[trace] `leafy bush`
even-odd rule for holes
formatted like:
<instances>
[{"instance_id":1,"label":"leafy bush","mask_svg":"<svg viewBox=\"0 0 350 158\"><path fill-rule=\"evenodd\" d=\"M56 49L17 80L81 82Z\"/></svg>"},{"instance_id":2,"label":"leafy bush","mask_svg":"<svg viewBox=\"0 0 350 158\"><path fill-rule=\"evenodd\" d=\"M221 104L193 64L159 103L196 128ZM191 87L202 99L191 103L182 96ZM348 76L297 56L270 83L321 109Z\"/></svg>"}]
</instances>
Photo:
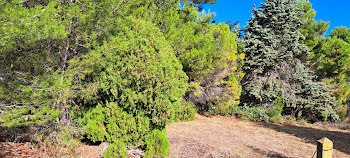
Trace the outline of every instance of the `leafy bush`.
<instances>
[{"instance_id":1,"label":"leafy bush","mask_svg":"<svg viewBox=\"0 0 350 158\"><path fill-rule=\"evenodd\" d=\"M258 106L254 106L250 107L245 105L243 106L239 106L234 104L229 106L225 108L213 108L213 109L209 111L209 113L215 115L232 116L236 116L255 121L265 121L278 122L283 119L282 113L284 105L282 98L278 97L274 102L275 105L267 109Z\"/></svg>"},{"instance_id":2,"label":"leafy bush","mask_svg":"<svg viewBox=\"0 0 350 158\"><path fill-rule=\"evenodd\" d=\"M118 142L115 142L107 147L107 148L102 155L105 158L112 158L127 157L128 155L127 150L126 152L126 147L124 143L120 141L116 141Z\"/></svg>"},{"instance_id":3,"label":"leafy bush","mask_svg":"<svg viewBox=\"0 0 350 158\"><path fill-rule=\"evenodd\" d=\"M277 122L281 120L282 118L282 112L284 107L284 103L282 98L281 97L277 97L274 102L274 106L270 107L268 114L270 118L269 120L273 122Z\"/></svg>"},{"instance_id":4,"label":"leafy bush","mask_svg":"<svg viewBox=\"0 0 350 158\"><path fill-rule=\"evenodd\" d=\"M166 130L164 129L160 130L156 129L146 136L146 144L147 146L146 151L145 153L146 157L167 157L169 152L169 143L168 139L166 135Z\"/></svg>"},{"instance_id":5,"label":"leafy bush","mask_svg":"<svg viewBox=\"0 0 350 158\"><path fill-rule=\"evenodd\" d=\"M181 103L181 105L175 109L174 109L175 111L173 117L175 118L172 120L177 121L189 121L193 120L196 113L197 112L195 106L192 102L188 102L183 100Z\"/></svg>"},{"instance_id":6,"label":"leafy bush","mask_svg":"<svg viewBox=\"0 0 350 158\"><path fill-rule=\"evenodd\" d=\"M182 66L169 47L162 34L159 29L149 22L131 17L128 17L120 23L114 31L116 36L111 36L103 44L82 57L71 60L69 69L74 79L73 86L80 95L75 101L81 104L79 108L83 111L81 114L77 113L76 116L82 116L81 123L84 127L87 138L93 141L105 141L113 143L119 141L124 142L126 146L139 146L143 149L151 149L150 145L157 146L156 142L163 143L156 140L153 144L149 144L147 135L156 129L164 129L167 124L175 119L188 119L192 117L194 113L193 109L190 105L183 102L183 97L188 86L187 82L188 78L182 70ZM153 151L147 154L158 154L158 148ZM160 133L156 133L152 139L156 139ZM165 155L162 148L161 154ZM154 155L145 155L151 157Z\"/></svg>"},{"instance_id":7,"label":"leafy bush","mask_svg":"<svg viewBox=\"0 0 350 158\"><path fill-rule=\"evenodd\" d=\"M240 115L244 118L245 118L256 121L268 121L269 119L269 114L268 116L269 111L260 107L254 107L242 106L237 113Z\"/></svg>"},{"instance_id":8,"label":"leafy bush","mask_svg":"<svg viewBox=\"0 0 350 158\"><path fill-rule=\"evenodd\" d=\"M55 99L58 93L65 90L69 84L65 82L57 82L62 80L48 63L54 62L58 57L50 53L51 45L60 44L66 38L68 33L65 29L65 26L57 15L59 11L55 7L58 3L52 0L45 6L38 5L30 8L24 6L23 1L6 1L0 0L0 7L0 34L0 98L1 102L0 111L0 122L2 126L13 127L18 126L41 125L54 120L60 115L60 110Z\"/></svg>"},{"instance_id":9,"label":"leafy bush","mask_svg":"<svg viewBox=\"0 0 350 158\"><path fill-rule=\"evenodd\" d=\"M211 110L209 113L215 115L231 116L235 116L246 119L254 121L268 121L270 120L269 111L270 110L266 109L256 106L251 107L244 105L245 106L231 105L225 108L219 108Z\"/></svg>"}]
</instances>

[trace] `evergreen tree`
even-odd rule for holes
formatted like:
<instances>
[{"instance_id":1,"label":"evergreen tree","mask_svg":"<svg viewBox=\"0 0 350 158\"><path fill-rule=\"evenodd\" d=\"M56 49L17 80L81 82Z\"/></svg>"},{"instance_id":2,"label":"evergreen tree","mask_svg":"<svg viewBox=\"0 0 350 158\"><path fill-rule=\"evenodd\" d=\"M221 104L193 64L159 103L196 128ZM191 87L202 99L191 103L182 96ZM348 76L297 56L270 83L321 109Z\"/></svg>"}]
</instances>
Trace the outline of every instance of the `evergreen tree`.
<instances>
[{"instance_id":1,"label":"evergreen tree","mask_svg":"<svg viewBox=\"0 0 350 158\"><path fill-rule=\"evenodd\" d=\"M193 119L195 111L193 104L184 100L188 85L188 78L197 83L220 70L230 70L219 78L226 78L219 83L215 82L215 86L223 87L226 99L232 97L235 105L240 95L239 75L234 74L237 68L234 64L237 59L243 57L236 54L235 36L225 24L216 25L211 23L213 14L199 13L196 3L186 1L184 6L180 5L181 0L157 1L147 1L141 0L123 1L119 0L97 1L86 0L76 1L54 0L26 1L16 0L12 1L0 0L0 20L4 22L0 24L0 63L2 67L0 71L0 125L10 128L19 126L25 128L36 126L34 140L47 142L57 146L76 135L83 136L92 141L106 141L112 143L103 156L125 156L126 146L139 146L150 157L166 156L169 149L165 126L175 120Z\"/></svg>"},{"instance_id":2,"label":"evergreen tree","mask_svg":"<svg viewBox=\"0 0 350 158\"><path fill-rule=\"evenodd\" d=\"M341 39L348 43L350 43L350 28L342 27L337 27L333 30L332 31L331 36L334 37Z\"/></svg>"},{"instance_id":3,"label":"evergreen tree","mask_svg":"<svg viewBox=\"0 0 350 158\"><path fill-rule=\"evenodd\" d=\"M186 99L195 103L198 107L204 111L209 110L209 106L220 106L224 107L230 104L238 104L241 91L241 87L239 83L243 75L238 62L244 58L244 53L238 54L237 49L236 35L232 33L229 26L223 23L215 25L211 22L214 16L212 13L198 12L195 4L189 2L185 2L182 8L177 7L166 11L162 14L151 16L158 18L153 18L155 23L159 24L161 29L169 43L175 52L175 54L180 60L186 73L189 78L190 86L187 93Z\"/></svg>"},{"instance_id":4,"label":"evergreen tree","mask_svg":"<svg viewBox=\"0 0 350 158\"><path fill-rule=\"evenodd\" d=\"M349 107L349 89L350 85L346 83L349 81L346 68L348 55L348 48L347 43L350 43L350 32L348 28L344 27L338 27L333 30L331 35L325 39L322 35L326 32L329 26L329 22L322 22L324 21L315 22L314 18L316 14L316 11L312 9L312 5L310 1L303 0L298 2L297 9L301 9L304 14L301 14L299 17L303 23L299 30L306 38L300 42L303 43L311 50L311 54L303 56L303 60L307 59L308 65L312 66L319 78L331 88L332 88L332 95L337 97L342 103L337 105L335 109L340 118L344 119L347 114L349 117L349 111L347 112L347 106Z\"/></svg>"},{"instance_id":5,"label":"evergreen tree","mask_svg":"<svg viewBox=\"0 0 350 158\"><path fill-rule=\"evenodd\" d=\"M69 73L74 80L71 87L77 94L74 100L79 107L76 107L83 111L82 118L80 122L84 126L87 137L93 141L105 141L113 143L122 143L128 146L139 146L147 150L163 150L168 151L168 146L161 146L162 145L147 139L154 130L164 130L165 126L174 119L178 111L183 109L182 100L187 88L187 76L182 70L182 66L167 43L162 34L157 27L154 27L152 23L130 17L126 17L125 21L121 19L121 22L115 30L116 36L112 36L100 46L96 46L96 49L79 58L75 58L70 61ZM168 140L162 135L154 135L151 139L158 139L157 136L162 136L161 142ZM147 151L152 158L159 151ZM159 146L161 147L154 149L150 145ZM132 30L138 30L136 33ZM164 156L167 156L166 151Z\"/></svg>"},{"instance_id":6,"label":"evergreen tree","mask_svg":"<svg viewBox=\"0 0 350 158\"><path fill-rule=\"evenodd\" d=\"M333 89L333 95L337 97L337 99L341 101L341 104L338 105L336 109L339 115L343 120L347 115L349 118L350 94L350 84L349 86L350 78L350 31L345 27L338 27L333 30L331 35L321 41L316 51L312 61L319 77L328 85Z\"/></svg>"},{"instance_id":7,"label":"evergreen tree","mask_svg":"<svg viewBox=\"0 0 350 158\"><path fill-rule=\"evenodd\" d=\"M329 27L330 22L318 21L317 23L315 19L314 19L316 15L316 10L312 9L312 5L310 1L306 0L299 0L297 3L297 9L301 10L304 14L299 14L299 19L301 20L302 24L299 30L303 35L306 38L300 40L301 43L306 45L313 52L314 49L317 45L322 39L322 35L324 35L327 31Z\"/></svg>"},{"instance_id":8,"label":"evergreen tree","mask_svg":"<svg viewBox=\"0 0 350 158\"><path fill-rule=\"evenodd\" d=\"M250 106L261 106L265 108L270 108L274 106L274 102L278 97L283 98L284 108L283 113L294 115L298 117L303 117L312 120L325 120L330 118L334 120L338 119L331 108L336 104L335 98L329 95L330 90L321 83L315 81L309 70L305 67L301 61L302 56L309 53L309 49L304 44L300 44L300 40L304 38L298 30L302 24L299 18L301 11L296 8L296 2L293 0L266 0L264 4L258 9L254 6L252 19L248 23L245 36L246 44L245 51L246 55L244 67L246 74L242 82L243 88L241 103Z\"/></svg>"},{"instance_id":9,"label":"evergreen tree","mask_svg":"<svg viewBox=\"0 0 350 158\"><path fill-rule=\"evenodd\" d=\"M60 109L58 103L60 99L59 94L66 89L70 85L61 81L60 70L64 65L63 56L67 55L63 47L57 47L57 45L64 45L65 40L68 36L67 28L61 20L58 14L61 10L54 7L59 3L54 1L33 6L21 1L7 1L1 0L0 3L0 34L0 82L0 124L6 126L16 126L36 124L40 125L52 121L58 117L60 113Z\"/></svg>"}]
</instances>

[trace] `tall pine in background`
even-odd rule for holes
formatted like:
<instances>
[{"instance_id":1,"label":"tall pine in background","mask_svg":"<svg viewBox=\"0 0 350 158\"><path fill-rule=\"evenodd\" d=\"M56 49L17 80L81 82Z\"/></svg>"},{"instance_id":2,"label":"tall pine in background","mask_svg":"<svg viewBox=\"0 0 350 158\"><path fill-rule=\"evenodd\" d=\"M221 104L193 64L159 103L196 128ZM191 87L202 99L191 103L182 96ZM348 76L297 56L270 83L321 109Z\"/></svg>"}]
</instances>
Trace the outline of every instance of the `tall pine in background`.
<instances>
[{"instance_id":1,"label":"tall pine in background","mask_svg":"<svg viewBox=\"0 0 350 158\"><path fill-rule=\"evenodd\" d=\"M297 3L297 9L300 9L303 13L304 14L299 14L299 18L302 22L303 23L300 27L299 32L303 34L305 37L305 39L301 40L301 43L307 45L311 52L312 52L318 44L319 44L323 37L321 36L324 35L327 31L329 27L330 23L331 22L317 21L315 20L316 12L313 8L312 10L312 5L310 1L306 0L299 0Z\"/></svg>"},{"instance_id":2,"label":"tall pine in background","mask_svg":"<svg viewBox=\"0 0 350 158\"><path fill-rule=\"evenodd\" d=\"M336 105L336 99L330 96L330 91L324 84L314 81L315 77L311 75L310 71L305 67L301 60L304 55L309 53L309 49L304 44L300 44L300 40L304 39L303 35L298 31L302 24L300 18L301 10L297 9L295 0L266 0L259 9L254 6L252 18L247 24L245 37L246 45L245 54L246 52L245 64L243 68L246 74L242 81L243 89L241 100L241 104L251 106L260 106L264 108L274 108L276 100L282 99L283 105L283 114L290 114L300 118L305 118L312 121L329 119L336 120L340 119L334 113L332 108Z\"/></svg>"},{"instance_id":3,"label":"tall pine in background","mask_svg":"<svg viewBox=\"0 0 350 158\"><path fill-rule=\"evenodd\" d=\"M305 39L300 41L301 43L307 45L311 52L310 54L305 54L304 58L308 66L314 70L318 77L318 79L327 84L332 90L332 96L334 96L340 101L334 109L342 120L344 120L346 116L350 116L349 100L350 96L349 73L349 59L350 53L349 48L350 38L350 32L348 28L344 27L338 27L333 30L331 35L325 38L323 36L328 29L330 22L318 21L315 20L316 11L312 9L312 5L310 1L306 0L297 0L297 8L302 10L304 14L300 14L299 18L303 23L299 30L305 37Z\"/></svg>"},{"instance_id":4,"label":"tall pine in background","mask_svg":"<svg viewBox=\"0 0 350 158\"><path fill-rule=\"evenodd\" d=\"M341 101L337 106L335 110L336 110L341 119L345 119L345 117L350 117L350 69L350 29L343 27L339 27L334 29L330 35L322 40L313 54L311 62L312 62L317 73L321 80L332 88L332 93L337 99Z\"/></svg>"}]
</instances>

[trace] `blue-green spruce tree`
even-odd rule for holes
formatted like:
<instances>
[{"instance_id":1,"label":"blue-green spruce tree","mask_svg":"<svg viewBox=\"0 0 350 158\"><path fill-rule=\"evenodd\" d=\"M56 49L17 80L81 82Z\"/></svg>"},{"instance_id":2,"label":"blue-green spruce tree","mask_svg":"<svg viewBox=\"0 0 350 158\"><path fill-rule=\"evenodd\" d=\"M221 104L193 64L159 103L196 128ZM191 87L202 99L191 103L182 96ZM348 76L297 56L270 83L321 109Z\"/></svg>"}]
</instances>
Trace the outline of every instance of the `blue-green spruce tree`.
<instances>
[{"instance_id":1,"label":"blue-green spruce tree","mask_svg":"<svg viewBox=\"0 0 350 158\"><path fill-rule=\"evenodd\" d=\"M283 98L284 107L282 113L293 115L299 118L305 118L312 121L329 119L338 120L332 109L336 104L336 99L331 97L329 88L320 82L315 81L316 77L312 76L313 73L303 64L301 59L303 55L309 53L309 49L299 41L304 39L303 35L298 31L302 24L299 18L302 11L296 8L296 2L293 0L267 0L258 8L254 7L252 11L252 18L248 23L246 27L245 42L246 46L245 50L246 56L243 69L247 73L242 81L243 89L241 100L241 105L260 106L264 108L273 108L275 99L279 98Z\"/></svg>"}]
</instances>

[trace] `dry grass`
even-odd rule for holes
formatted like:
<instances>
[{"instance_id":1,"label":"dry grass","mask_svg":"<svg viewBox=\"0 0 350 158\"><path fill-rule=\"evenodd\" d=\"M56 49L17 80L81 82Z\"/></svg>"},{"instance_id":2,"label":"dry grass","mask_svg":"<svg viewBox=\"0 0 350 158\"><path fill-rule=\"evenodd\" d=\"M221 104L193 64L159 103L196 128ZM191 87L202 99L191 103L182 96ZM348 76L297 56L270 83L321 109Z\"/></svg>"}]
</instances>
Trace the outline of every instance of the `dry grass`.
<instances>
[{"instance_id":1,"label":"dry grass","mask_svg":"<svg viewBox=\"0 0 350 158\"><path fill-rule=\"evenodd\" d=\"M327 136L334 141L335 145L334 157L339 158L345 158L350 157L350 131L338 129L338 128L323 130L319 127L310 127L301 125L275 124L257 123L233 118L221 117L216 116L211 118L197 115L195 121L175 123L167 127L167 130L170 143L170 157L180 158L209 157L275 157L279 158L292 157L304 157L311 158L314 154L316 150L315 144L317 139Z\"/></svg>"}]
</instances>

